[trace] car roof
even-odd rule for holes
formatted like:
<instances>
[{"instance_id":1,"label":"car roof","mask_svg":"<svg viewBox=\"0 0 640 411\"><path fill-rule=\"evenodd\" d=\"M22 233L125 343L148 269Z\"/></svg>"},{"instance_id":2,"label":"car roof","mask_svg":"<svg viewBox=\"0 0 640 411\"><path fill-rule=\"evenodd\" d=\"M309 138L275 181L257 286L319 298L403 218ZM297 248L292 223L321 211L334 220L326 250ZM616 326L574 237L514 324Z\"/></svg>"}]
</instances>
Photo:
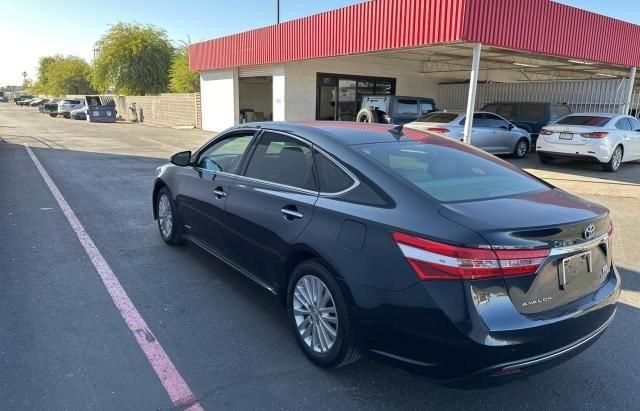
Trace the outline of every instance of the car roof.
<instances>
[{"instance_id":1,"label":"car roof","mask_svg":"<svg viewBox=\"0 0 640 411\"><path fill-rule=\"evenodd\" d=\"M349 146L363 144L408 141L417 141L440 140L445 138L432 133L406 128L390 124L377 124L350 122L326 121L314 121L310 122L267 122L245 123L232 128L226 131L240 130L247 128L258 128L269 130L292 133L322 147L324 143L331 143L343 146Z\"/></svg>"}]
</instances>

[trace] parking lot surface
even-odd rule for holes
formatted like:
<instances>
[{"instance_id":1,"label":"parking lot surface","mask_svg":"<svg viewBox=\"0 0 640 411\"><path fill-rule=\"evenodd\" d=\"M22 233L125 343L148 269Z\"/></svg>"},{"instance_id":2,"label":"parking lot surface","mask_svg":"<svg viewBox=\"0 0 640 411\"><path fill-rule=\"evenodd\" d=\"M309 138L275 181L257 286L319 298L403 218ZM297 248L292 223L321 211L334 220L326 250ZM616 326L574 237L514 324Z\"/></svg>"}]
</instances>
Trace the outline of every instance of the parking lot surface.
<instances>
[{"instance_id":1,"label":"parking lot surface","mask_svg":"<svg viewBox=\"0 0 640 411\"><path fill-rule=\"evenodd\" d=\"M459 391L439 387L420 377L367 358L346 368L326 371L311 365L299 350L288 326L285 310L267 292L192 245L169 247L162 242L151 214L151 194L155 168L174 152L195 148L211 135L202 131L153 128L137 124L98 124L51 118L11 104L0 104L0 409L171 409L175 406L114 302L58 203L24 147L29 146L87 232L152 333L147 338L160 343L195 397L177 406L184 409L197 400L204 409L379 409L452 408L549 409L636 409L640 403L640 221L640 164L624 164L618 174L607 174L590 164L560 163L543 167L533 155L513 163L560 187L611 208L615 228L615 258L623 279L623 292L615 321L605 335L588 351L552 370L505 386L481 390Z\"/></svg>"}]
</instances>

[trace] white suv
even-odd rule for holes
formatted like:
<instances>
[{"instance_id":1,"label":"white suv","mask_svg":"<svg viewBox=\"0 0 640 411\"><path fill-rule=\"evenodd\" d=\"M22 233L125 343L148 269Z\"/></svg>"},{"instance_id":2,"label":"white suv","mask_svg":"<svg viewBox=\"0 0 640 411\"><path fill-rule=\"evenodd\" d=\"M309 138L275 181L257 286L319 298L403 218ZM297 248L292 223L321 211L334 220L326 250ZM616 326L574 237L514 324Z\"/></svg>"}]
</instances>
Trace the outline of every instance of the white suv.
<instances>
[{"instance_id":1,"label":"white suv","mask_svg":"<svg viewBox=\"0 0 640 411\"><path fill-rule=\"evenodd\" d=\"M66 118L70 118L71 111L78 109L84 108L85 106L84 100L78 99L62 99L58 104L58 110L57 114L62 115Z\"/></svg>"},{"instance_id":2,"label":"white suv","mask_svg":"<svg viewBox=\"0 0 640 411\"><path fill-rule=\"evenodd\" d=\"M570 158L600 163L606 171L614 172L618 170L622 162L640 160L640 122L631 116L608 113L577 113L562 118L554 123L541 129L536 145L538 154L542 163L548 163L555 158Z\"/></svg>"}]
</instances>

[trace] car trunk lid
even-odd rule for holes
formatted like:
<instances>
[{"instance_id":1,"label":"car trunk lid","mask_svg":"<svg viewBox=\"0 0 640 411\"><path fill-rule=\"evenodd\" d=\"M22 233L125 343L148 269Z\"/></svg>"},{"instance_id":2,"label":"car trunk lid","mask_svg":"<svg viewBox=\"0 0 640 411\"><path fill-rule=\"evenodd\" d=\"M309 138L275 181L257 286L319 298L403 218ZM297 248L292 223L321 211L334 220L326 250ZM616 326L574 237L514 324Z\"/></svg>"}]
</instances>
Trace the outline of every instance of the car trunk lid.
<instances>
[{"instance_id":1,"label":"car trunk lid","mask_svg":"<svg viewBox=\"0 0 640 411\"><path fill-rule=\"evenodd\" d=\"M535 314L562 306L596 290L606 281L611 269L612 255L609 231L611 227L608 209L556 189L543 192L490 200L443 204L438 209L444 217L468 227L483 236L494 250L544 248L551 250L549 255L534 274L504 277L505 285L512 302L518 311L524 314Z\"/></svg>"}]
</instances>

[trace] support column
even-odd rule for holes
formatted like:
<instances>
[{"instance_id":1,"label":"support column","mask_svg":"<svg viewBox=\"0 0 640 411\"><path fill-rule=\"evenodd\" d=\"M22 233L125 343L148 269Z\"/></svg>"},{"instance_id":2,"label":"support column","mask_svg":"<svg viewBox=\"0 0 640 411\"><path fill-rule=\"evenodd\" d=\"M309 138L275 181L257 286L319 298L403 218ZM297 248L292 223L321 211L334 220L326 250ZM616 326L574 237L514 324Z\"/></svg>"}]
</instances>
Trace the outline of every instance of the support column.
<instances>
[{"instance_id":1,"label":"support column","mask_svg":"<svg viewBox=\"0 0 640 411\"><path fill-rule=\"evenodd\" d=\"M633 89L635 81L636 73L636 67L632 67L630 70L628 81L629 80L627 91L626 102L624 106L624 110L622 114L626 114L625 115L629 114L631 107L633 93Z\"/></svg>"},{"instance_id":2,"label":"support column","mask_svg":"<svg viewBox=\"0 0 640 411\"><path fill-rule=\"evenodd\" d=\"M471 133L473 125L473 117L475 109L475 105L480 63L481 49L481 43L476 43L473 47L473 56L469 87L468 100L466 112L466 119L464 129L464 143L471 144Z\"/></svg>"},{"instance_id":3,"label":"support column","mask_svg":"<svg viewBox=\"0 0 640 411\"><path fill-rule=\"evenodd\" d=\"M273 82L272 103L273 121L286 121L285 108L286 84L285 69L284 65L278 65L274 67Z\"/></svg>"}]
</instances>

